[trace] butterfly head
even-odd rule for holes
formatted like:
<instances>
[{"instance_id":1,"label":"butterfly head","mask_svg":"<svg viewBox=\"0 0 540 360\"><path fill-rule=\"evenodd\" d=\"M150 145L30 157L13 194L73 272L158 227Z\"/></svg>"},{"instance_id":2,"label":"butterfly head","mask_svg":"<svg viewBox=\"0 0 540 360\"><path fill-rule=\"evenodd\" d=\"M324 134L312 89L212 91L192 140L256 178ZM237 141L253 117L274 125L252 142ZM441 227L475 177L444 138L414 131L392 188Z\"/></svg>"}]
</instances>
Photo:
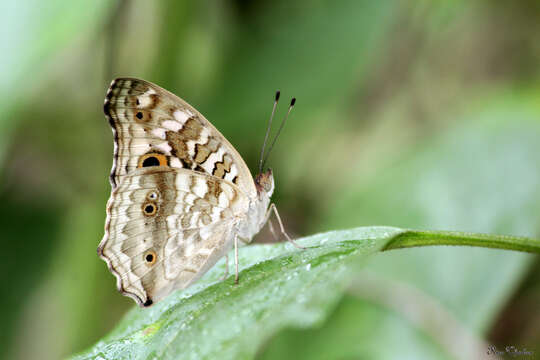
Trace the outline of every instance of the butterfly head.
<instances>
[{"instance_id":1,"label":"butterfly head","mask_svg":"<svg viewBox=\"0 0 540 360\"><path fill-rule=\"evenodd\" d=\"M256 188L259 195L265 194L269 199L272 195L274 190L274 180L272 172L273 170L269 169L265 172L260 172L255 179Z\"/></svg>"}]
</instances>

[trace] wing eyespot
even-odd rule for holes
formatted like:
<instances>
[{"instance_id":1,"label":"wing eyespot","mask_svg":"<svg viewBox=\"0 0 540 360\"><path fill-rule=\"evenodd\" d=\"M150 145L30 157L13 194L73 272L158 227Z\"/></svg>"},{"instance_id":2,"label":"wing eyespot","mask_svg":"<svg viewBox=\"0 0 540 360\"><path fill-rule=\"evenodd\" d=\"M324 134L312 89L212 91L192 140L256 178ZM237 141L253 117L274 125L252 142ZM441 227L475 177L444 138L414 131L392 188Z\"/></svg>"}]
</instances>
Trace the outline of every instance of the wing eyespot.
<instances>
[{"instance_id":1,"label":"wing eyespot","mask_svg":"<svg viewBox=\"0 0 540 360\"><path fill-rule=\"evenodd\" d=\"M154 265L157 260L157 255L155 251L153 250L148 250L148 251L144 253L143 258L144 261L147 266L151 266Z\"/></svg>"},{"instance_id":2,"label":"wing eyespot","mask_svg":"<svg viewBox=\"0 0 540 360\"><path fill-rule=\"evenodd\" d=\"M145 154L140 157L138 163L138 168L154 166L168 166L168 162L166 156L162 154L153 152L152 152Z\"/></svg>"},{"instance_id":3,"label":"wing eyespot","mask_svg":"<svg viewBox=\"0 0 540 360\"><path fill-rule=\"evenodd\" d=\"M159 195L157 191L151 190L147 195L147 199L151 201L155 201L159 199Z\"/></svg>"},{"instance_id":4,"label":"wing eyespot","mask_svg":"<svg viewBox=\"0 0 540 360\"><path fill-rule=\"evenodd\" d=\"M156 214L158 209L157 205L153 203L147 203L143 205L143 214L146 216L152 216Z\"/></svg>"},{"instance_id":5,"label":"wing eyespot","mask_svg":"<svg viewBox=\"0 0 540 360\"><path fill-rule=\"evenodd\" d=\"M152 118L152 113L148 111L143 110L139 110L139 111L131 113L132 115L130 116L134 116L134 120L138 123L148 123ZM135 105L138 107L141 105ZM130 103L133 104L133 103L134 102Z\"/></svg>"},{"instance_id":6,"label":"wing eyespot","mask_svg":"<svg viewBox=\"0 0 540 360\"><path fill-rule=\"evenodd\" d=\"M145 158L142 164L142 167L159 166L160 163L158 158L153 156L152 156Z\"/></svg>"}]
</instances>

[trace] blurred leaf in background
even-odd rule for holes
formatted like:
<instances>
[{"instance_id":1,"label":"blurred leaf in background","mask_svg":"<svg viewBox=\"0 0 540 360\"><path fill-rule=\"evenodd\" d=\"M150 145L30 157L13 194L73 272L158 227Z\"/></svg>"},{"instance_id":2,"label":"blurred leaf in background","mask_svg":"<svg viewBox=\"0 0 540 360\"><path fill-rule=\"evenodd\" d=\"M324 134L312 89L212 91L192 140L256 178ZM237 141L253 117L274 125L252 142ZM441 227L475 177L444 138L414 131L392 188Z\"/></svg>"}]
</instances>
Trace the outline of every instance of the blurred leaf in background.
<instances>
[{"instance_id":1,"label":"blurred leaf in background","mask_svg":"<svg viewBox=\"0 0 540 360\"><path fill-rule=\"evenodd\" d=\"M276 201L290 233L305 235L322 230L363 225L382 225L536 236L540 235L539 184L540 6L533 1L507 3L451 1L438 2L308 1L141 1L47 2L6 0L1 3L4 60L0 69L0 159L1 237L6 247L2 257L3 295L0 301L4 323L0 348L6 358L56 359L88 347L102 337L133 304L116 292L113 279L94 251L102 235L113 139L101 109L107 84L116 76L136 76L158 83L198 108L235 146L254 170L275 90L298 98L297 106L269 161L276 177ZM414 289L411 303L422 309L420 297L438 303L438 309L472 332L479 342L531 347L540 343L540 266L536 257L483 249L444 249L414 249L381 254L368 266L369 274L377 278L377 288L391 295L392 283ZM284 354L327 354L395 358L396 352L416 358L453 357L435 331L412 322L405 309L396 309L354 287L319 329L288 330L269 340L259 356L272 359ZM340 334L358 334L336 344Z\"/></svg>"}]
</instances>

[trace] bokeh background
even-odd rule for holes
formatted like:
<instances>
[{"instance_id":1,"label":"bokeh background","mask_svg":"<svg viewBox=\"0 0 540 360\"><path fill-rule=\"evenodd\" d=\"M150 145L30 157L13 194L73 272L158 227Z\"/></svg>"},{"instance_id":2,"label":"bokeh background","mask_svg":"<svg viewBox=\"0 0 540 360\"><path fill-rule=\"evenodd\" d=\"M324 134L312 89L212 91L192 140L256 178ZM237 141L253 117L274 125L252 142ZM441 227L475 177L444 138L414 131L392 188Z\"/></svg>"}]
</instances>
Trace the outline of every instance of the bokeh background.
<instances>
[{"instance_id":1,"label":"bokeh background","mask_svg":"<svg viewBox=\"0 0 540 360\"><path fill-rule=\"evenodd\" d=\"M116 76L141 77L176 93L198 109L233 143L254 171L276 88L281 90L284 101L295 95L298 103L269 160L277 181L275 200L289 232L297 236L339 228L373 225L540 236L540 4L535 1L503 2L473 1L243 1L127 1L5 0L1 2L0 123L0 166L1 308L0 356L12 359L57 359L87 348L108 332L134 302L116 292L113 278L95 252L103 233L105 206L110 190L108 175L112 160L112 135L101 108L108 83ZM404 250L381 254L367 264L328 320L313 329L288 329L268 340L258 356L265 359L286 358L459 358L462 342L533 349L540 357L540 261L532 255L482 249L442 247ZM286 106L282 103L277 119L284 115ZM264 232L257 241L271 239Z\"/></svg>"}]
</instances>

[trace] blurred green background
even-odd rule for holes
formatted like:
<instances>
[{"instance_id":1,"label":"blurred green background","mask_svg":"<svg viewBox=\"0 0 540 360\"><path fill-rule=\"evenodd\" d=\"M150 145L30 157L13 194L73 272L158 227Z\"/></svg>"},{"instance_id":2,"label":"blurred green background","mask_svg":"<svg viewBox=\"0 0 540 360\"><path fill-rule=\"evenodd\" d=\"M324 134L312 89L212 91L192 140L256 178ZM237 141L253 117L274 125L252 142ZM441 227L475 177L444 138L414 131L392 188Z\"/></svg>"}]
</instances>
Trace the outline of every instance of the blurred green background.
<instances>
[{"instance_id":1,"label":"blurred green background","mask_svg":"<svg viewBox=\"0 0 540 360\"><path fill-rule=\"evenodd\" d=\"M0 234L4 248L0 264L2 288L0 310L4 323L0 338L0 356L12 359L57 359L87 348L108 332L134 301L117 293L113 278L95 252L103 233L113 143L110 129L101 111L107 84L116 76L141 77L172 91L196 107L233 143L254 171L276 88L285 99L296 96L299 101L269 161L276 178L275 200L289 232L297 237L320 231L364 225L389 225L414 228L540 236L540 4L535 1L505 2L469 1L246 1L23 1L5 0L0 3L2 60L0 70ZM540 261L534 256L495 250L444 247L403 250L380 254L358 273L358 280L324 323L313 329L291 329L275 335L260 351L259 358L354 359L393 358L436 359L459 358L462 344L508 346L540 350ZM271 241L266 232L257 241ZM278 119L286 112L282 103Z\"/></svg>"}]
</instances>

